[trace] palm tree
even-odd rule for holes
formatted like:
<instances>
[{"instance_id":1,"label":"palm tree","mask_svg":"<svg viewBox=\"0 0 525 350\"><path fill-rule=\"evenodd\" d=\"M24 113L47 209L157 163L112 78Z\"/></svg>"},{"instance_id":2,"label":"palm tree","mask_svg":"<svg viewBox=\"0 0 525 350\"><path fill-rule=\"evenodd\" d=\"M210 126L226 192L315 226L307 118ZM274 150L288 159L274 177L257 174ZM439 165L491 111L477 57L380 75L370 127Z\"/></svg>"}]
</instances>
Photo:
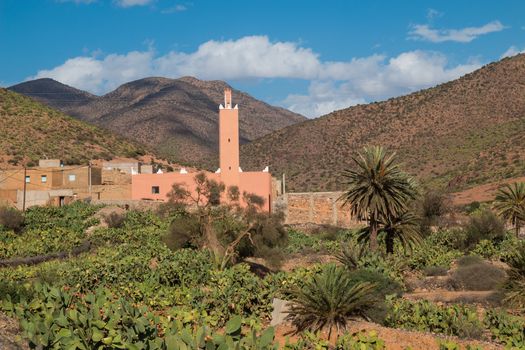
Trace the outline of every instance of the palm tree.
<instances>
[{"instance_id":1,"label":"palm tree","mask_svg":"<svg viewBox=\"0 0 525 350\"><path fill-rule=\"evenodd\" d=\"M422 240L420 233L419 217L411 211L407 210L403 210L401 213L390 216L381 215L379 221L379 235L384 234L384 238L387 254L392 254L394 251L394 242L398 240L405 251L410 251L410 249L416 245L421 244ZM358 242L365 242L369 240L371 235L370 225L359 231Z\"/></svg>"},{"instance_id":2,"label":"palm tree","mask_svg":"<svg viewBox=\"0 0 525 350\"><path fill-rule=\"evenodd\" d=\"M370 228L370 250L377 251L377 235L381 216L394 217L405 210L407 202L415 198L417 193L414 181L400 169L396 161L396 153L387 156L385 151L381 146L364 147L362 152L352 159L358 169L346 170L343 175L346 179L345 183L348 187L340 199L344 201L342 205L351 205L351 214L361 220L367 220Z\"/></svg>"},{"instance_id":3,"label":"palm tree","mask_svg":"<svg viewBox=\"0 0 525 350\"><path fill-rule=\"evenodd\" d=\"M338 331L346 328L347 321L354 316L361 315L363 311L371 302L370 296L375 288L374 284L367 282L353 282L347 270L334 264L328 264L317 274L307 281L302 288L297 286L289 291L291 304L287 318L296 328L295 333L307 330L316 332L324 328L328 328L328 339L330 339L334 326Z\"/></svg>"},{"instance_id":4,"label":"palm tree","mask_svg":"<svg viewBox=\"0 0 525 350\"><path fill-rule=\"evenodd\" d=\"M508 184L499 189L496 195L494 207L497 211L499 216L501 216L504 220L512 222L510 223L515 227L516 237L518 237L522 223L525 222L525 182L517 183Z\"/></svg>"}]
</instances>

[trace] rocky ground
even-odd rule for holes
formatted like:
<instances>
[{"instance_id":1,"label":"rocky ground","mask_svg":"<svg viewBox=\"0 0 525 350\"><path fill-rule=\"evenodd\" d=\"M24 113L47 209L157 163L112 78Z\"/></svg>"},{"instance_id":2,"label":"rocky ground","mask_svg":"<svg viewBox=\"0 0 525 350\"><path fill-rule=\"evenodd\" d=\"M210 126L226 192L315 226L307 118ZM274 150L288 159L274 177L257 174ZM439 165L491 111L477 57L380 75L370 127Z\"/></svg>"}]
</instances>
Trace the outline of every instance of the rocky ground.
<instances>
[{"instance_id":1,"label":"rocky ground","mask_svg":"<svg viewBox=\"0 0 525 350\"><path fill-rule=\"evenodd\" d=\"M505 349L500 345L481 341L460 339L456 337L447 337L435 334L383 327L377 324L363 321L351 322L348 329L351 333L363 331L370 332L375 332L379 338L385 342L386 349L391 350L404 350L408 348L414 350L436 350L440 349L440 343L448 341L453 341L462 347L462 349L466 349L467 345L475 346L479 346L484 350L488 350ZM294 329L288 325L280 325L276 331L276 338L281 346L285 344L287 340L293 341L298 338L287 334Z\"/></svg>"},{"instance_id":2,"label":"rocky ground","mask_svg":"<svg viewBox=\"0 0 525 350\"><path fill-rule=\"evenodd\" d=\"M8 317L4 314L0 312L0 350L22 350L29 349L26 343L22 341L19 334L19 330L18 323L13 319Z\"/></svg>"}]
</instances>

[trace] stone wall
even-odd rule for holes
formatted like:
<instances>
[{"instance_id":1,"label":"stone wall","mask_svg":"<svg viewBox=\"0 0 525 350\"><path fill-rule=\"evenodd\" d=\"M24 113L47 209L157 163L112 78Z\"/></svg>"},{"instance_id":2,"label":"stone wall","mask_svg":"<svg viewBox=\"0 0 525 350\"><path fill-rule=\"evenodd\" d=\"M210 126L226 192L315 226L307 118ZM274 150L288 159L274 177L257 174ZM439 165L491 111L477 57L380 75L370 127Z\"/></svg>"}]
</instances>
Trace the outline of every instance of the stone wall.
<instances>
[{"instance_id":1,"label":"stone wall","mask_svg":"<svg viewBox=\"0 0 525 350\"><path fill-rule=\"evenodd\" d=\"M352 218L347 207L343 208L342 203L337 199L341 196L341 192L309 192L305 193L287 193L278 197L273 206L278 210L280 209L285 212L285 224L305 224L310 223L322 225L330 225L342 227L355 227L363 224Z\"/></svg>"}]
</instances>

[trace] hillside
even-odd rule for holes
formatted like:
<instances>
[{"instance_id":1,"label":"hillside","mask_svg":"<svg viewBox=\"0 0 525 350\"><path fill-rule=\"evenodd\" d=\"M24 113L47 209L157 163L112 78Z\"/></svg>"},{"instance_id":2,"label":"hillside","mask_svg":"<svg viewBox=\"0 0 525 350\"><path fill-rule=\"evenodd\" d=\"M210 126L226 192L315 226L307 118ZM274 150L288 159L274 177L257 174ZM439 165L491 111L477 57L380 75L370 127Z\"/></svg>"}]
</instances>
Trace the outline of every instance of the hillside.
<instances>
[{"instance_id":1,"label":"hillside","mask_svg":"<svg viewBox=\"0 0 525 350\"><path fill-rule=\"evenodd\" d=\"M178 79L156 78L147 78L130 82L103 96L97 97L67 86L50 79L40 79L16 85L9 88L35 98L84 121L98 125L155 148L159 153L171 159L185 163L215 166L218 147L218 106L223 100L223 91L228 85L221 81L202 81L188 76ZM240 107L240 131L241 143L246 143L271 132L304 120L304 117L284 109L268 105L240 91L233 90L233 101Z\"/></svg>"},{"instance_id":2,"label":"hillside","mask_svg":"<svg viewBox=\"0 0 525 350\"><path fill-rule=\"evenodd\" d=\"M356 106L334 112L319 118L285 128L242 147L242 163L255 168L269 165L274 174L286 173L288 191L333 190L341 188L341 172L352 163L350 157L364 146L370 144L383 145L398 152L407 170L428 185L448 186L453 189L460 189L476 184L512 177L523 176L525 171L525 54L492 63L459 79L435 87L386 101Z\"/></svg>"},{"instance_id":3,"label":"hillside","mask_svg":"<svg viewBox=\"0 0 525 350\"><path fill-rule=\"evenodd\" d=\"M108 159L115 157L137 157L145 153L144 148L109 132L67 116L53 109L20 94L0 88L0 141L0 165L29 165L36 164L39 158L62 158L66 164L85 164L88 160L97 158Z\"/></svg>"}]
</instances>

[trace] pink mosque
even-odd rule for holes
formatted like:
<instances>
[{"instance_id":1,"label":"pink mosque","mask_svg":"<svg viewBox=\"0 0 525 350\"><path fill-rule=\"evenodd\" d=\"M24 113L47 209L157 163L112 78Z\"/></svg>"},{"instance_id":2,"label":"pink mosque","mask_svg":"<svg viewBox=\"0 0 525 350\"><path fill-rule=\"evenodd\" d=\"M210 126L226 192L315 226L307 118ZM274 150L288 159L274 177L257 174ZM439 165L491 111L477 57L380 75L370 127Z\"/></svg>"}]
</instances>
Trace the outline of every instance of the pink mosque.
<instances>
[{"instance_id":1,"label":"pink mosque","mask_svg":"<svg viewBox=\"0 0 525 350\"><path fill-rule=\"evenodd\" d=\"M253 193L265 199L265 211L271 211L272 195L272 178L267 168L259 172L243 172L240 166L239 155L239 112L238 105L232 106L232 93L230 89L226 89L224 93L224 105L219 105L219 139L220 167L215 173L205 172L208 178L224 183L226 187L237 186L241 192ZM173 184L178 183L184 185L188 191L195 191L194 177L196 173L190 173L182 168L179 173L174 172L151 174L136 174L132 176L132 200L148 200L165 201Z\"/></svg>"}]
</instances>

